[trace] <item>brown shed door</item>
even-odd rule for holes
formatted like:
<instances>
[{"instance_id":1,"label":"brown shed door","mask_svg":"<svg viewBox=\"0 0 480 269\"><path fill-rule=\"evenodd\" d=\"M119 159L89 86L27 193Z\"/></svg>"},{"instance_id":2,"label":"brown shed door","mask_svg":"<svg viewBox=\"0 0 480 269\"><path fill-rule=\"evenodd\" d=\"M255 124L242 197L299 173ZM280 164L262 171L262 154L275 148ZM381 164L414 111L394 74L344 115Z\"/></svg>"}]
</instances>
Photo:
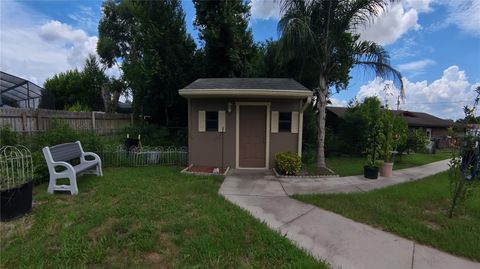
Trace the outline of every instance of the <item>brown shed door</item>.
<instances>
[{"instance_id":1,"label":"brown shed door","mask_svg":"<svg viewBox=\"0 0 480 269\"><path fill-rule=\"evenodd\" d=\"M240 106L239 109L239 167L256 168L262 168L266 166L266 106Z\"/></svg>"}]
</instances>

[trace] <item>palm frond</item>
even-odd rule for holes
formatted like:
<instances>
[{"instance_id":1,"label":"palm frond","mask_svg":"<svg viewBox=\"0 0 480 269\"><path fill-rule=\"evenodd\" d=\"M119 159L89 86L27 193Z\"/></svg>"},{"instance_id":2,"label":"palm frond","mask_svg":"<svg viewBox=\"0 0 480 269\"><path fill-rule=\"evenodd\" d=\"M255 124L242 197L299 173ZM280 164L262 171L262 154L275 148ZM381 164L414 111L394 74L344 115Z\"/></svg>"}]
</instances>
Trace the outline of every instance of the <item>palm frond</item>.
<instances>
[{"instance_id":1,"label":"palm frond","mask_svg":"<svg viewBox=\"0 0 480 269\"><path fill-rule=\"evenodd\" d=\"M306 6L304 5L304 1L294 0L289 0L289 5L298 5L293 8L286 11L278 23L278 30L282 37L279 40L279 53L282 54L283 58L289 59L300 56L307 56L305 55L316 56L318 53L318 41L316 38L316 34L312 31L311 24L311 19L308 12L304 14ZM314 57L315 60L318 57Z\"/></svg>"},{"instance_id":2,"label":"palm frond","mask_svg":"<svg viewBox=\"0 0 480 269\"><path fill-rule=\"evenodd\" d=\"M359 26L363 26L369 23L373 23L374 18L378 17L382 12L389 8L391 4L396 3L402 0L348 0L344 2L342 16L344 20L343 20L346 24L348 21L348 26L352 29L356 28Z\"/></svg>"},{"instance_id":3,"label":"palm frond","mask_svg":"<svg viewBox=\"0 0 480 269\"><path fill-rule=\"evenodd\" d=\"M384 79L391 79L396 87L400 89L400 95L403 100L405 96L404 86L401 73L390 65L390 58L387 51L381 46L373 42L369 41L362 41L356 43L353 49L354 57L354 63L363 67L374 71L376 75Z\"/></svg>"}]
</instances>

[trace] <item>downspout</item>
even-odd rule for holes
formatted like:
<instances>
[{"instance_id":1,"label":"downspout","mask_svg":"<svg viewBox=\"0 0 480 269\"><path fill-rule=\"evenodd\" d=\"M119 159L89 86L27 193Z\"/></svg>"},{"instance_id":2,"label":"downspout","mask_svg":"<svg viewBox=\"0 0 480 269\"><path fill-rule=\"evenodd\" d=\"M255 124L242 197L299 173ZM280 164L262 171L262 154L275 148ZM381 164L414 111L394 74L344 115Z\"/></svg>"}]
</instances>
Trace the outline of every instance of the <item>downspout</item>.
<instances>
[{"instance_id":1,"label":"downspout","mask_svg":"<svg viewBox=\"0 0 480 269\"><path fill-rule=\"evenodd\" d=\"M303 113L310 103L311 103L312 97L308 97L302 105L302 99L300 102L299 121L298 124L299 124L298 143L297 148L298 154L301 158L302 154L302 150L303 134Z\"/></svg>"},{"instance_id":2,"label":"downspout","mask_svg":"<svg viewBox=\"0 0 480 269\"><path fill-rule=\"evenodd\" d=\"M192 125L191 120L192 122L192 117L191 112L192 114L191 102L191 98L189 97L187 97L187 111L188 109L187 118L187 159L188 165L189 167L192 163L189 161L191 160L190 155L192 151L191 150L191 144L192 146L191 139Z\"/></svg>"}]
</instances>

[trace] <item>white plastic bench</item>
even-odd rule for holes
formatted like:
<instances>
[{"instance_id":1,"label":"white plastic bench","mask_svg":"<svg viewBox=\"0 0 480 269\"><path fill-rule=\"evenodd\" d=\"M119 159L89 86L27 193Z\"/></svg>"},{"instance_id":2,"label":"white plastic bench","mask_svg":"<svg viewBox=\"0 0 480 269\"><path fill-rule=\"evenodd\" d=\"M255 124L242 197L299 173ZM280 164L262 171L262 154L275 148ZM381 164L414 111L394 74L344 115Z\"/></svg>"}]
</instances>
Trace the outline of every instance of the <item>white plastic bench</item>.
<instances>
[{"instance_id":1,"label":"white plastic bench","mask_svg":"<svg viewBox=\"0 0 480 269\"><path fill-rule=\"evenodd\" d=\"M78 189L76 179L77 175L86 174L95 174L98 176L103 176L100 157L96 154L92 152L84 152L81 145L80 140L73 143L66 143L57 145L50 147L43 147L43 153L49 170L50 178L48 189L49 194L55 191L69 191L73 194L78 194ZM70 181L70 185L56 185L56 180L62 178L68 178ZM80 160L80 164L74 166L67 162L79 158ZM55 168L59 166L66 168L66 169L58 173ZM85 156L92 156L94 160L86 160Z\"/></svg>"}]
</instances>

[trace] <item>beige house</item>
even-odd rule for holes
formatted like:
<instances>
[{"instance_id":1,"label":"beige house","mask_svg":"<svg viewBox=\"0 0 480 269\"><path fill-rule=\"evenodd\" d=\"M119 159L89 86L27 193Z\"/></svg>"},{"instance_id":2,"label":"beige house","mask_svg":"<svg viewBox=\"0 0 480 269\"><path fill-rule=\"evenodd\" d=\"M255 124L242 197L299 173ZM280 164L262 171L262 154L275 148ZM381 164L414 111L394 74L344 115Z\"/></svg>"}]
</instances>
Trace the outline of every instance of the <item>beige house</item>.
<instances>
[{"instance_id":1,"label":"beige house","mask_svg":"<svg viewBox=\"0 0 480 269\"><path fill-rule=\"evenodd\" d=\"M280 152L289 151L297 152L301 156L303 120L303 112L311 101L312 95L311 91L292 79L276 78L208 78L197 80L179 91L180 95L188 99L188 135L189 163L194 165L218 167L243 168L270 168L274 166L275 155Z\"/></svg>"}]
</instances>

